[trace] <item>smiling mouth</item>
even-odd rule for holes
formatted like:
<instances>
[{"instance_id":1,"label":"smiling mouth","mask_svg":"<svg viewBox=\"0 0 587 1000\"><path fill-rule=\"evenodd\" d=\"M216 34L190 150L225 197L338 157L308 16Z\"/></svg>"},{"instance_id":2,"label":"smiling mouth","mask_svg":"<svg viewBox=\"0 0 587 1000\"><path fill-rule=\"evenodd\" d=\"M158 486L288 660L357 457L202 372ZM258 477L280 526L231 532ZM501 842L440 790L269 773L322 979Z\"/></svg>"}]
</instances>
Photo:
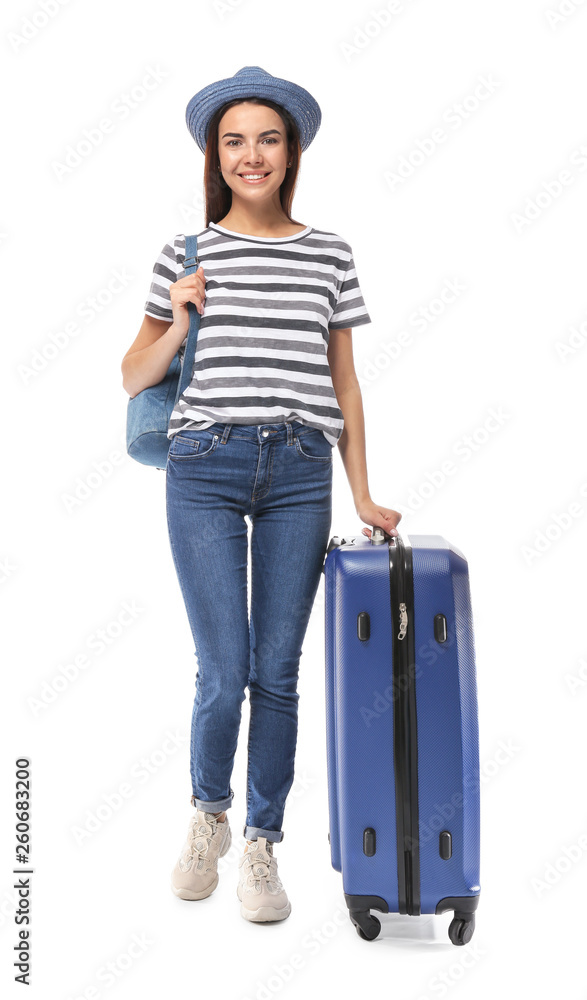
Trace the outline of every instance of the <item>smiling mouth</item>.
<instances>
[{"instance_id":1,"label":"smiling mouth","mask_svg":"<svg viewBox=\"0 0 587 1000\"><path fill-rule=\"evenodd\" d=\"M247 173L239 174L237 175L247 183L260 183L268 176L270 172L260 172L254 173Z\"/></svg>"}]
</instances>

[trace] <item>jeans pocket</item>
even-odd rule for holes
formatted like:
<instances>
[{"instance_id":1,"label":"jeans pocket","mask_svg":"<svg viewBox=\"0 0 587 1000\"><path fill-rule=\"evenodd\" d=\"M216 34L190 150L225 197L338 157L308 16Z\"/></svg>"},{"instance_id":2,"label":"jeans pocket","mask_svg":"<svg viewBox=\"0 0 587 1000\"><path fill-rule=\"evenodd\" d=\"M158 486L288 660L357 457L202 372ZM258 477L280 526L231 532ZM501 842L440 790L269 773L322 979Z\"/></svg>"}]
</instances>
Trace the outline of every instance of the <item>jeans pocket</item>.
<instances>
[{"instance_id":1,"label":"jeans pocket","mask_svg":"<svg viewBox=\"0 0 587 1000\"><path fill-rule=\"evenodd\" d=\"M332 447L322 432L316 428L311 431L307 432L300 436L296 436L295 441L298 454L307 460L317 462L332 462Z\"/></svg>"},{"instance_id":2,"label":"jeans pocket","mask_svg":"<svg viewBox=\"0 0 587 1000\"><path fill-rule=\"evenodd\" d=\"M185 459L202 458L209 454L215 450L219 439L219 435L213 432L206 430L202 430L189 435L178 432L172 436L169 452L170 459Z\"/></svg>"}]
</instances>

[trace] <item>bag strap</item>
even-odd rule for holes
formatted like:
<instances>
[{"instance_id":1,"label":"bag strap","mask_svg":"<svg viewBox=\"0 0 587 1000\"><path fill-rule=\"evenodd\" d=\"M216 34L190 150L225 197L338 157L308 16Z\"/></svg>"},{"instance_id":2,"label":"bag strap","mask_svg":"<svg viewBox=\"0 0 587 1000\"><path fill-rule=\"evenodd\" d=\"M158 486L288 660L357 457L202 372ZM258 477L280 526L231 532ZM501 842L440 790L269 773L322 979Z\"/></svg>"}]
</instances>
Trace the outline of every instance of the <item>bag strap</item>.
<instances>
[{"instance_id":1,"label":"bag strap","mask_svg":"<svg viewBox=\"0 0 587 1000\"><path fill-rule=\"evenodd\" d=\"M175 400L175 405L191 381L195 356L200 318L200 315L194 302L188 301L187 305L190 322L189 328ZM197 235L186 235L184 269L186 275L194 273L198 269L200 262L197 256Z\"/></svg>"}]
</instances>

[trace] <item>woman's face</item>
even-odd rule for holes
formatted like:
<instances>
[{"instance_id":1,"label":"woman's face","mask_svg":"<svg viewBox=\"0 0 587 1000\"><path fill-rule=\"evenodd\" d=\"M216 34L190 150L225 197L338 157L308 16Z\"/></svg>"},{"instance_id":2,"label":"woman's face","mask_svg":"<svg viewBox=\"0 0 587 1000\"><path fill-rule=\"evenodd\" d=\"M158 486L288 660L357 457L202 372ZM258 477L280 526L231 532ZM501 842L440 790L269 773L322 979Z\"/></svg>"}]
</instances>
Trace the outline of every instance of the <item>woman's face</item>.
<instances>
[{"instance_id":1,"label":"woman's face","mask_svg":"<svg viewBox=\"0 0 587 1000\"><path fill-rule=\"evenodd\" d=\"M285 128L282 118L271 108L245 101L228 109L221 119L218 128L218 146L220 167L224 179L233 192L233 204L234 196L250 203L271 200L279 201L279 189L284 179L289 159ZM267 175L264 179L247 180L246 175Z\"/></svg>"}]
</instances>

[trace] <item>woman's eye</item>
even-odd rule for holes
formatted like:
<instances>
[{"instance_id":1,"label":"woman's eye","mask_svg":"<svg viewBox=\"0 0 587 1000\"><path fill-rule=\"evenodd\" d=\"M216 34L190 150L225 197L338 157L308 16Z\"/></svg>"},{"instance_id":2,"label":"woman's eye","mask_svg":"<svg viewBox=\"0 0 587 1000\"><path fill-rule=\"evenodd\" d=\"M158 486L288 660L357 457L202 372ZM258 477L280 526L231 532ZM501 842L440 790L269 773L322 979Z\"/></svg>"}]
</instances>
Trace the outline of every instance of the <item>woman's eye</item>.
<instances>
[{"instance_id":1,"label":"woman's eye","mask_svg":"<svg viewBox=\"0 0 587 1000\"><path fill-rule=\"evenodd\" d=\"M271 137L267 137L262 141L267 142L276 143L277 141L275 138ZM240 142L240 140L234 139L230 139L227 145L230 146L234 143Z\"/></svg>"}]
</instances>

